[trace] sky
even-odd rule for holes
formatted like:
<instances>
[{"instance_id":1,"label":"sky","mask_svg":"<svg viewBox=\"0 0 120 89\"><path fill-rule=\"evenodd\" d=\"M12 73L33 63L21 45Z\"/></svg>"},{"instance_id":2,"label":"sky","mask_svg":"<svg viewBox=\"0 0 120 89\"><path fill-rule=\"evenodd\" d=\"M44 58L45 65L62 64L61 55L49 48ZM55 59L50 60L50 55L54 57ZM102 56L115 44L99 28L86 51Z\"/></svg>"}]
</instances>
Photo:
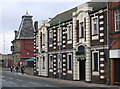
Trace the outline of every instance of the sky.
<instances>
[{"instance_id":1,"label":"sky","mask_svg":"<svg viewBox=\"0 0 120 89\"><path fill-rule=\"evenodd\" d=\"M22 19L21 17L26 14L26 11L28 11L28 15L29 14L33 16L33 22L38 21L39 23L39 27L41 23L44 20L49 20L49 18L53 18L56 15L70 9L75 7L90 0L0 0L0 53L7 54L13 53L10 51L11 45L12 47L11 41L14 40L14 30L18 30L18 29L20 25L20 23Z\"/></svg>"}]
</instances>

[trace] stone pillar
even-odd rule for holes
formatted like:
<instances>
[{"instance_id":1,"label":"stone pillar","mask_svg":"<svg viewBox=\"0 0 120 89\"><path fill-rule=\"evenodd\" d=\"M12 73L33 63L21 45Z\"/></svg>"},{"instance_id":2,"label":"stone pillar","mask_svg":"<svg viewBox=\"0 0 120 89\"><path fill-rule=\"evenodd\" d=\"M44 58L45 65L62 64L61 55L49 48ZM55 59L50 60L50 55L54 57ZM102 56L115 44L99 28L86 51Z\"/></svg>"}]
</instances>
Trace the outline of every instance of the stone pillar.
<instances>
[{"instance_id":1,"label":"stone pillar","mask_svg":"<svg viewBox=\"0 0 120 89\"><path fill-rule=\"evenodd\" d=\"M78 69L79 71L78 67L79 65L78 64L80 63L77 62L76 55L76 39L77 41L76 36L76 12L73 12L73 80L79 80L79 73Z\"/></svg>"},{"instance_id":2,"label":"stone pillar","mask_svg":"<svg viewBox=\"0 0 120 89\"><path fill-rule=\"evenodd\" d=\"M87 44L86 51L86 76L85 77L87 82L90 82L91 80L91 57L90 44L90 19L89 14L86 18L86 46Z\"/></svg>"}]
</instances>

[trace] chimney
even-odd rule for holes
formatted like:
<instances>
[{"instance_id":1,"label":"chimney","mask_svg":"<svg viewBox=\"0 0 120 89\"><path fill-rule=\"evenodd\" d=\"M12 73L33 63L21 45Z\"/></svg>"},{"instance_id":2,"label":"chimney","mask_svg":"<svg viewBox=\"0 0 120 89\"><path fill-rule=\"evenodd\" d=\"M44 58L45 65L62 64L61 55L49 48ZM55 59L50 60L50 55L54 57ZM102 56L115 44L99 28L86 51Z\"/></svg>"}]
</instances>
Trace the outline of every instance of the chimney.
<instances>
[{"instance_id":1,"label":"chimney","mask_svg":"<svg viewBox=\"0 0 120 89\"><path fill-rule=\"evenodd\" d=\"M34 23L34 27L37 32L38 29L38 21L35 21Z\"/></svg>"},{"instance_id":2,"label":"chimney","mask_svg":"<svg viewBox=\"0 0 120 89\"><path fill-rule=\"evenodd\" d=\"M15 29L14 34L15 32L15 40L17 38L18 34L16 33L18 33Z\"/></svg>"}]
</instances>

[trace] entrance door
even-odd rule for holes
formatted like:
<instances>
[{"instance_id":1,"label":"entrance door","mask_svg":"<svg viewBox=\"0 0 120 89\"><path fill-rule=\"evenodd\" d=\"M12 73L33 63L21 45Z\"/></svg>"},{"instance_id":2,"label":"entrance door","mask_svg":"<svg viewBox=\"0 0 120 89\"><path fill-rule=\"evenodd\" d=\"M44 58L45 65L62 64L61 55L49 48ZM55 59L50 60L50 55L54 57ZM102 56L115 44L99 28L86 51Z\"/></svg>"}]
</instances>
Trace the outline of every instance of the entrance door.
<instances>
[{"instance_id":1,"label":"entrance door","mask_svg":"<svg viewBox=\"0 0 120 89\"><path fill-rule=\"evenodd\" d=\"M114 62L114 82L116 83L120 83L120 59L115 59Z\"/></svg>"},{"instance_id":2,"label":"entrance door","mask_svg":"<svg viewBox=\"0 0 120 89\"><path fill-rule=\"evenodd\" d=\"M85 60L80 60L79 63L79 76L80 80L85 80Z\"/></svg>"}]
</instances>

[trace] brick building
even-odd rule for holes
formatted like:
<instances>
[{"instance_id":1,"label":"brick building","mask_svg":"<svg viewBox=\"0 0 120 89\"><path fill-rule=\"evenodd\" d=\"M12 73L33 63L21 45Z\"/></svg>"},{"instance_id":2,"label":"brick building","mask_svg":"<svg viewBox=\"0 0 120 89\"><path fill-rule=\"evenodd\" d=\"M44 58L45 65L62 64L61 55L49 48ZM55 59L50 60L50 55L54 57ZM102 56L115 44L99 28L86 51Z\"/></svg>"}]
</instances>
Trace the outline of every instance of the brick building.
<instances>
[{"instance_id":1,"label":"brick building","mask_svg":"<svg viewBox=\"0 0 120 89\"><path fill-rule=\"evenodd\" d=\"M106 54L107 44L106 39L107 41L106 28L107 24L106 23L107 20L106 15L107 15L106 10L106 3L94 2L88 2L83 4L64 12L57 15L49 21L50 26L49 27L45 26L45 23L41 25L40 29L35 33L35 40L36 38L35 45L35 58L36 56L35 65L35 69L36 73L38 70L38 75L47 76L55 78L59 78L59 73L61 68L61 78L64 79L77 80L89 82L95 82L104 83L105 81L105 72ZM39 70L44 70L44 74L42 71Z\"/></svg>"},{"instance_id":2,"label":"brick building","mask_svg":"<svg viewBox=\"0 0 120 89\"><path fill-rule=\"evenodd\" d=\"M12 52L14 60L14 65L19 64L20 64L20 61L23 61L32 57L34 57L34 31L33 27L32 16L27 13L25 14L27 15L23 15L22 18L21 25L20 23L19 30L17 31L15 31L15 38L12 42L13 46L12 47Z\"/></svg>"},{"instance_id":3,"label":"brick building","mask_svg":"<svg viewBox=\"0 0 120 89\"><path fill-rule=\"evenodd\" d=\"M110 83L113 84L120 84L120 1L116 2L109 2L109 39L110 37L109 41L110 51L109 50L110 64L110 81L111 79Z\"/></svg>"}]
</instances>

